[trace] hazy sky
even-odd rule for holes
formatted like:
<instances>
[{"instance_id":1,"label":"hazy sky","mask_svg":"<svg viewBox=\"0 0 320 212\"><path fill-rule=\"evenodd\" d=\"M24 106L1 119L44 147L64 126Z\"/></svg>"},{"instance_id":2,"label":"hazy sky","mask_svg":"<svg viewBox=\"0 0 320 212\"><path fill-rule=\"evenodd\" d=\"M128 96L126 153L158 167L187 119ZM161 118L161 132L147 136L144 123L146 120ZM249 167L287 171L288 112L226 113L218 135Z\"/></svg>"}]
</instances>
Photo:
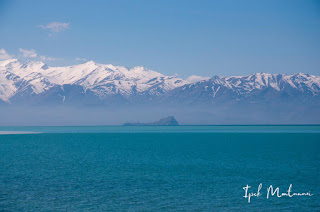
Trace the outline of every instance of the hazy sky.
<instances>
[{"instance_id":1,"label":"hazy sky","mask_svg":"<svg viewBox=\"0 0 320 212\"><path fill-rule=\"evenodd\" d=\"M252 0L190 1L185 0L181 1L166 0L150 1L123 1L119 0L111 1L70 1L66 0L44 1L6 1L0 0L0 58L17 57L24 59L40 59L51 65L65 65L81 63L87 60L93 60L99 63L108 63L131 67L137 65L141 65L168 75L172 75L176 73L182 78L192 74L207 76L219 75L224 76L249 74L257 72L284 73L302 72L320 75L320 1L302 0Z\"/></svg>"}]
</instances>

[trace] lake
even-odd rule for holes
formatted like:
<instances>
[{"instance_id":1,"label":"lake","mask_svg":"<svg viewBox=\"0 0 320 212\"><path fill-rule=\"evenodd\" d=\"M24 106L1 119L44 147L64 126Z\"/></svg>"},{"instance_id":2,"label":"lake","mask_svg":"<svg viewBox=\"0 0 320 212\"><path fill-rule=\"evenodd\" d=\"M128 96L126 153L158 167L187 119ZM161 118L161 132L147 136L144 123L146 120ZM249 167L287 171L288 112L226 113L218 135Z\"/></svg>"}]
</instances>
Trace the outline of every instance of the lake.
<instances>
[{"instance_id":1,"label":"lake","mask_svg":"<svg viewBox=\"0 0 320 212\"><path fill-rule=\"evenodd\" d=\"M179 211L254 210L285 210L320 211L320 126L311 125L309 126L174 126L170 127L144 126L32 127L0 127L0 131L42 132L38 134L14 134L0 135L0 211L97 211L106 210L117 211L121 210L142 211ZM276 197L272 196L267 199L267 189L271 184L275 190L277 186L281 192L287 192L291 183L293 192L310 192L313 196ZM250 191L256 192L260 183L262 183L261 196L252 198L249 204L243 188L247 185L251 186Z\"/></svg>"}]
</instances>

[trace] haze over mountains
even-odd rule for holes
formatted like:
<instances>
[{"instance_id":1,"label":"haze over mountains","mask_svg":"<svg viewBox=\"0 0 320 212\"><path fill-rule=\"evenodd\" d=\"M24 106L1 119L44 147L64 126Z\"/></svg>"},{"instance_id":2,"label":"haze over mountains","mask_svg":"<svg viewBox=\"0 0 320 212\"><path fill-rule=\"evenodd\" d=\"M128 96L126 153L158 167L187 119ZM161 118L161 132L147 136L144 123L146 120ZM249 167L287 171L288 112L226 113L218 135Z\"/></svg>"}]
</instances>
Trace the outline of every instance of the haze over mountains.
<instances>
[{"instance_id":1,"label":"haze over mountains","mask_svg":"<svg viewBox=\"0 0 320 212\"><path fill-rule=\"evenodd\" d=\"M174 108L193 110L197 110L198 114L216 113L215 120L224 120L227 114L233 114L238 117L240 113L257 113L257 120L262 114L266 119L270 116L270 112L275 115L280 113L285 115L283 120L292 123L297 123L299 120L304 123L318 123L320 100L320 77L301 73L291 75L259 73L248 76L240 76L204 78L193 76L186 80L173 76L166 76L154 71L139 66L128 69L127 67L99 64L91 61L78 65L62 67L49 67L41 61L30 61L23 63L16 59L0 61L0 104L6 108L24 106L44 106L48 107L55 106L72 106L87 108L93 107L106 108L121 108L149 107L158 108L168 112ZM296 114L302 113L305 120ZM268 110L263 114L264 107ZM184 120L180 116L178 120ZM192 115L188 111L186 114Z\"/></svg>"}]
</instances>

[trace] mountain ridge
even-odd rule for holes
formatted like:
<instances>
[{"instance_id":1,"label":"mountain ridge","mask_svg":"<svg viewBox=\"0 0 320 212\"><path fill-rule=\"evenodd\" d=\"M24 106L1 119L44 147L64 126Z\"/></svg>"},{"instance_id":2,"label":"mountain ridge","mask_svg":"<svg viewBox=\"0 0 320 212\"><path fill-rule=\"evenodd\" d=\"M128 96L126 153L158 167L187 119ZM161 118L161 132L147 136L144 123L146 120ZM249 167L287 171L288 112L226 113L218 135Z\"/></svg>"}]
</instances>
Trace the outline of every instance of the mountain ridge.
<instances>
[{"instance_id":1,"label":"mountain ridge","mask_svg":"<svg viewBox=\"0 0 320 212\"><path fill-rule=\"evenodd\" d=\"M96 96L102 99L109 95L115 95L119 94L123 96L129 96L136 93L149 93L153 95L160 94L179 86L186 84L186 81L173 76L166 76L154 71L145 68L141 66L136 66L130 69L120 66L114 66L110 64L98 64L92 61L77 65L62 67L49 67L45 64L39 61L30 61L22 63L14 58L9 60L0 62L0 82L2 86L0 88L0 99L6 102L10 103L10 98L16 94L24 90L28 87L32 90L31 94L40 94L58 85L80 85L86 90L88 89L95 93ZM22 88L20 84L24 85Z\"/></svg>"},{"instance_id":2,"label":"mountain ridge","mask_svg":"<svg viewBox=\"0 0 320 212\"><path fill-rule=\"evenodd\" d=\"M288 74L279 74L257 73L252 75L223 77L215 76L210 78L191 76L192 82L173 76L167 76L139 65L129 69L123 66L116 66L109 64L99 64L92 61L76 65L61 67L50 67L40 61L28 61L23 63L16 59L0 61L0 99L7 104L51 104L65 104L69 103L80 104L107 104L164 103L203 104L234 102L244 101L248 103L260 102L285 101L289 100L310 102L319 100L320 92L320 77L302 73Z\"/></svg>"}]
</instances>

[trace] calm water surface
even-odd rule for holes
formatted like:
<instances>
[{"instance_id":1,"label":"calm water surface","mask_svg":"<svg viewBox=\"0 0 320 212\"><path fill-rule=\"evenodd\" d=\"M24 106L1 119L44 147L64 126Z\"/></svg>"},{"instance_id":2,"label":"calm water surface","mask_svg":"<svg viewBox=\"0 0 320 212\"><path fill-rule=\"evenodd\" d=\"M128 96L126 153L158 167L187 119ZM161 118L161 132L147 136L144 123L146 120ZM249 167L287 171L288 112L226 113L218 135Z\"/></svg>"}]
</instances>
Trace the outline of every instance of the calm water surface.
<instances>
[{"instance_id":1,"label":"calm water surface","mask_svg":"<svg viewBox=\"0 0 320 212\"><path fill-rule=\"evenodd\" d=\"M22 131L45 132L41 134L19 135L0 135L0 211L99 211L104 210L117 211L121 210L142 211L193 211L201 211L272 210L320 211L320 126L189 126L167 127L125 127L107 126L105 127L0 127L0 131ZM269 185L280 188L285 193L291 183L295 192L311 192L313 197L287 197L266 199L266 190ZM249 184L255 191L260 183L263 184L261 197L251 199L250 205L245 197L243 187Z\"/></svg>"}]
</instances>

